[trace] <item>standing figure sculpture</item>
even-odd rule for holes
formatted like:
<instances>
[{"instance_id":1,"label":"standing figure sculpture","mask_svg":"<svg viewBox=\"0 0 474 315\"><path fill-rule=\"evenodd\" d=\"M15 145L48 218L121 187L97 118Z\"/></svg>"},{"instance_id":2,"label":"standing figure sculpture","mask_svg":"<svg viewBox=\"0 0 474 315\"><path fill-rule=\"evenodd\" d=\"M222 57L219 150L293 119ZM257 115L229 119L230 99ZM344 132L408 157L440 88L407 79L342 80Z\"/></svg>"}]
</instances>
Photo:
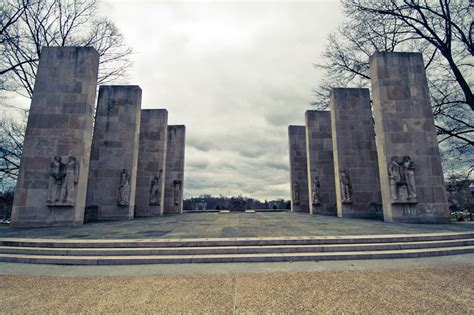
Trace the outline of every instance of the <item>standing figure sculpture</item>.
<instances>
[{"instance_id":1,"label":"standing figure sculpture","mask_svg":"<svg viewBox=\"0 0 474 315\"><path fill-rule=\"evenodd\" d=\"M318 205L321 203L320 188L320 182L318 176L314 176L312 184L312 204L314 205Z\"/></svg>"},{"instance_id":2,"label":"standing figure sculpture","mask_svg":"<svg viewBox=\"0 0 474 315\"><path fill-rule=\"evenodd\" d=\"M128 206L129 204L129 194L130 190L129 177L127 170L123 169L120 175L119 192L118 200L117 202L119 206Z\"/></svg>"},{"instance_id":3,"label":"standing figure sculpture","mask_svg":"<svg viewBox=\"0 0 474 315\"><path fill-rule=\"evenodd\" d=\"M159 207L161 197L160 180L162 172L162 169L160 169L158 174L154 176L151 182L150 186L150 190L149 205L155 206L158 205Z\"/></svg>"},{"instance_id":4,"label":"standing figure sculpture","mask_svg":"<svg viewBox=\"0 0 474 315\"><path fill-rule=\"evenodd\" d=\"M180 201L181 193L181 187L182 183L181 180L174 180L174 203L176 206L179 205Z\"/></svg>"},{"instance_id":5,"label":"standing figure sculpture","mask_svg":"<svg viewBox=\"0 0 474 315\"><path fill-rule=\"evenodd\" d=\"M299 204L300 200L300 190L299 185L297 181L294 181L293 188L293 203L295 204Z\"/></svg>"},{"instance_id":6,"label":"standing figure sculpture","mask_svg":"<svg viewBox=\"0 0 474 315\"><path fill-rule=\"evenodd\" d=\"M401 178L400 165L397 156L393 156L392 155L390 164L388 170L390 188L391 196L392 200L396 201L398 198L398 186L399 186L401 182Z\"/></svg>"},{"instance_id":7,"label":"standing figure sculpture","mask_svg":"<svg viewBox=\"0 0 474 315\"><path fill-rule=\"evenodd\" d=\"M75 185L78 181L79 166L74 156L69 156L68 161L64 166L64 176L63 183L61 189L61 201L66 205L73 206L74 204L75 189Z\"/></svg>"},{"instance_id":8,"label":"standing figure sculpture","mask_svg":"<svg viewBox=\"0 0 474 315\"><path fill-rule=\"evenodd\" d=\"M61 191L64 164L63 164L60 156L55 156L50 164L49 173L49 187L47 203L49 204L53 204L59 200Z\"/></svg>"},{"instance_id":9,"label":"standing figure sculpture","mask_svg":"<svg viewBox=\"0 0 474 315\"><path fill-rule=\"evenodd\" d=\"M351 180L349 175L347 171L343 168L340 173L340 179L342 196L342 203L352 203L352 189Z\"/></svg>"},{"instance_id":10,"label":"standing figure sculpture","mask_svg":"<svg viewBox=\"0 0 474 315\"><path fill-rule=\"evenodd\" d=\"M403 156L403 168L405 180L407 187L408 196L406 197L409 199L413 199L417 198L417 196L415 186L414 172L415 168L414 163L408 155Z\"/></svg>"},{"instance_id":11,"label":"standing figure sculpture","mask_svg":"<svg viewBox=\"0 0 474 315\"><path fill-rule=\"evenodd\" d=\"M396 156L391 157L391 161L388 167L388 171L390 187L391 198L393 203L417 203L417 196L415 186L415 176L414 172L415 168L414 163L408 155L406 155L401 158Z\"/></svg>"}]
</instances>

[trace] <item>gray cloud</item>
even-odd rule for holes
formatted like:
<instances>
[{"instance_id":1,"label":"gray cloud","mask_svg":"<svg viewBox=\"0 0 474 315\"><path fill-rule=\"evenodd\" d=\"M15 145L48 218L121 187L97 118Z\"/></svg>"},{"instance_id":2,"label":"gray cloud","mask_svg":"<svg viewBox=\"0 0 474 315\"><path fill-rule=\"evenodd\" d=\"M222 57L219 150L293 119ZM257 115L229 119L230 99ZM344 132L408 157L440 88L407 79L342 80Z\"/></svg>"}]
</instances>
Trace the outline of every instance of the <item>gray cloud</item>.
<instances>
[{"instance_id":1,"label":"gray cloud","mask_svg":"<svg viewBox=\"0 0 474 315\"><path fill-rule=\"evenodd\" d=\"M317 84L320 74L311 67L322 51L328 33L336 28L342 17L338 1L250 2L195 2L113 1L102 2L102 10L115 21L134 51L134 66L130 75L130 84L140 84L143 91L142 107L147 108L168 108L170 124L186 124L187 136L185 175L185 196L204 194L243 195L264 199L289 198L288 145L287 125L292 124L304 124L304 111L308 109L313 87Z\"/></svg>"}]
</instances>

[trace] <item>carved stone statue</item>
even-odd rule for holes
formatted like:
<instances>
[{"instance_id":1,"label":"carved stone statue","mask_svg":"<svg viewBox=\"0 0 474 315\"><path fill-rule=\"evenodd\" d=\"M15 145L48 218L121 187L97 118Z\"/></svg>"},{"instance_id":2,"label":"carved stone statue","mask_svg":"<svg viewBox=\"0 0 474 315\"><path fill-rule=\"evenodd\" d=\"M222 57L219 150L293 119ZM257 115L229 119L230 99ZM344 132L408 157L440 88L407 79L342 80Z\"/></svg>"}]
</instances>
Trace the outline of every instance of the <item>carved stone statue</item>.
<instances>
[{"instance_id":1,"label":"carved stone statue","mask_svg":"<svg viewBox=\"0 0 474 315\"><path fill-rule=\"evenodd\" d=\"M391 198L393 203L417 203L417 197L415 183L415 168L414 163L408 155L404 155L401 159L399 157L395 156L392 157L388 169L390 185ZM414 211L403 211L408 215Z\"/></svg>"},{"instance_id":2,"label":"carved stone statue","mask_svg":"<svg viewBox=\"0 0 474 315\"><path fill-rule=\"evenodd\" d=\"M294 181L293 188L293 203L295 204L299 204L300 202L300 190L299 183L296 181Z\"/></svg>"},{"instance_id":3,"label":"carved stone statue","mask_svg":"<svg viewBox=\"0 0 474 315\"><path fill-rule=\"evenodd\" d=\"M54 156L49 168L49 187L48 198L47 200L48 204L53 204L59 201L62 183L62 177L64 165L60 156Z\"/></svg>"},{"instance_id":4,"label":"carved stone statue","mask_svg":"<svg viewBox=\"0 0 474 315\"><path fill-rule=\"evenodd\" d=\"M393 156L392 158L391 156L391 161L388 169L389 179L390 189L391 193L391 197L393 201L397 201L398 199L398 189L401 182L401 178L400 165L397 156Z\"/></svg>"},{"instance_id":5,"label":"carved stone statue","mask_svg":"<svg viewBox=\"0 0 474 315\"><path fill-rule=\"evenodd\" d=\"M154 206L160 205L161 194L161 190L160 187L161 181L162 169L160 169L158 174L154 176L151 182L150 186L150 190L149 205Z\"/></svg>"},{"instance_id":6,"label":"carved stone statue","mask_svg":"<svg viewBox=\"0 0 474 315\"><path fill-rule=\"evenodd\" d=\"M119 192L119 194L117 202L119 206L128 206L129 204L130 183L129 182L130 177L126 169L123 169L120 175Z\"/></svg>"},{"instance_id":7,"label":"carved stone statue","mask_svg":"<svg viewBox=\"0 0 474 315\"><path fill-rule=\"evenodd\" d=\"M181 196L181 189L182 181L180 180L174 180L173 185L174 183L174 203L175 205L179 205Z\"/></svg>"},{"instance_id":8,"label":"carved stone statue","mask_svg":"<svg viewBox=\"0 0 474 315\"><path fill-rule=\"evenodd\" d=\"M61 195L60 200L63 204L61 205L67 205L72 206L74 205L75 189L75 185L78 182L79 166L74 156L68 156L68 162L64 166L64 176L62 185L61 190Z\"/></svg>"},{"instance_id":9,"label":"carved stone statue","mask_svg":"<svg viewBox=\"0 0 474 315\"><path fill-rule=\"evenodd\" d=\"M342 198L342 203L352 203L352 189L351 180L349 175L347 171L343 168L340 173L341 192Z\"/></svg>"},{"instance_id":10,"label":"carved stone statue","mask_svg":"<svg viewBox=\"0 0 474 315\"><path fill-rule=\"evenodd\" d=\"M74 206L75 190L75 186L78 181L79 166L74 156L69 156L67 163L63 163L61 156L55 156L49 166L49 187L47 203L48 206Z\"/></svg>"},{"instance_id":11,"label":"carved stone statue","mask_svg":"<svg viewBox=\"0 0 474 315\"><path fill-rule=\"evenodd\" d=\"M417 198L416 190L415 185L414 172L415 168L414 163L409 156L405 155L403 158L403 166L408 195L407 198L409 199L413 199Z\"/></svg>"},{"instance_id":12,"label":"carved stone statue","mask_svg":"<svg viewBox=\"0 0 474 315\"><path fill-rule=\"evenodd\" d=\"M321 203L320 188L320 182L318 176L314 176L312 184L312 204L314 205L318 205Z\"/></svg>"}]
</instances>

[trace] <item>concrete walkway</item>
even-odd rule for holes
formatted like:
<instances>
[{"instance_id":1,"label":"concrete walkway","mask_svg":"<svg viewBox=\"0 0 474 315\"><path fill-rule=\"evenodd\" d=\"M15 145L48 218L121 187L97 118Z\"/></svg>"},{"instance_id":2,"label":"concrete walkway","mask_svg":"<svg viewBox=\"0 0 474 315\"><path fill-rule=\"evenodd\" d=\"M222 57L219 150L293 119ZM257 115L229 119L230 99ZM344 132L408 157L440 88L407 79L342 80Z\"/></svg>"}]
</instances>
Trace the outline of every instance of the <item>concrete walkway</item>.
<instances>
[{"instance_id":1,"label":"concrete walkway","mask_svg":"<svg viewBox=\"0 0 474 315\"><path fill-rule=\"evenodd\" d=\"M10 263L0 263L0 295L2 303L1 313L23 314L62 313L111 313L115 314L148 313L174 314L181 313L237 314L256 313L446 313L466 314L474 313L474 254L408 259L294 262L290 263L236 263L112 266L69 266ZM193 213L185 215L117 222L103 222L70 228L40 228L18 229L0 226L0 238L16 237L76 240L95 239L140 239L250 237L332 236L345 235L390 234L412 234L446 232L473 232L473 223L461 223L441 225L393 224L378 221L345 219L289 213Z\"/></svg>"},{"instance_id":2,"label":"concrete walkway","mask_svg":"<svg viewBox=\"0 0 474 315\"><path fill-rule=\"evenodd\" d=\"M196 275L229 274L277 273L296 272L332 272L341 271L376 270L452 267L467 266L474 268L474 254L433 257L398 259L383 259L336 261L327 261L255 263L182 264L154 265L95 266L74 266L10 263L0 262L0 274L56 276L139 276L172 275Z\"/></svg>"},{"instance_id":3,"label":"concrete walkway","mask_svg":"<svg viewBox=\"0 0 474 315\"><path fill-rule=\"evenodd\" d=\"M474 314L474 268L470 265L414 269L395 269L313 272L226 273L216 274L183 275L113 276L80 277L13 275L0 275L0 293L2 304L2 313L23 314L65 313L116 314L147 313L173 314L192 313L221 314L289 313L294 314L313 313L325 313L404 314L409 313Z\"/></svg>"},{"instance_id":4,"label":"concrete walkway","mask_svg":"<svg viewBox=\"0 0 474 315\"><path fill-rule=\"evenodd\" d=\"M256 213L191 213L151 218L140 218L128 221L104 222L97 222L75 227L25 228L0 227L0 238L14 237L27 238L78 239L129 239L194 238L238 237L268 237L301 236L354 235L381 234L412 234L442 232L474 232L474 222L463 222L447 224L411 224L389 223L373 220L351 219L295 213L268 213L258 212Z\"/></svg>"}]
</instances>

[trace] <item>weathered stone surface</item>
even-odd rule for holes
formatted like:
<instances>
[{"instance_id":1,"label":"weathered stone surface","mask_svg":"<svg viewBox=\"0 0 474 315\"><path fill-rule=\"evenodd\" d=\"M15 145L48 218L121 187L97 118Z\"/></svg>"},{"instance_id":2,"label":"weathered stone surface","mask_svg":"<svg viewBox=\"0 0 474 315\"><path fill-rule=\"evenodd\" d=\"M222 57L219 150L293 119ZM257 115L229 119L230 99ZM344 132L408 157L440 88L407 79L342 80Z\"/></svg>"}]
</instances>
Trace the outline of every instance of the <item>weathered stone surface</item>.
<instances>
[{"instance_id":1,"label":"weathered stone surface","mask_svg":"<svg viewBox=\"0 0 474 315\"><path fill-rule=\"evenodd\" d=\"M178 213L182 213L183 209L183 196L184 174L185 150L185 132L186 130L184 125L168 125L167 136L166 163L165 180L164 209L164 214Z\"/></svg>"},{"instance_id":2,"label":"weathered stone surface","mask_svg":"<svg viewBox=\"0 0 474 315\"><path fill-rule=\"evenodd\" d=\"M305 114L306 130L306 140L308 182L309 202L310 213L315 214L332 215L336 215L336 198L335 191L333 155L330 116L330 111L307 110ZM319 189L317 183L317 182L319 182ZM317 176L317 181L314 180Z\"/></svg>"},{"instance_id":3,"label":"weathered stone surface","mask_svg":"<svg viewBox=\"0 0 474 315\"><path fill-rule=\"evenodd\" d=\"M139 86L116 85L118 86L100 86L92 146L86 207L97 207L97 220L120 220L133 219L134 215L138 151L138 140L140 125L141 101L142 92Z\"/></svg>"},{"instance_id":4,"label":"weathered stone surface","mask_svg":"<svg viewBox=\"0 0 474 315\"><path fill-rule=\"evenodd\" d=\"M85 206L94 110L99 59L97 51L90 47L50 47L43 48L37 74L24 142L24 146L19 176L17 182L12 218L12 226L34 226L79 225L83 223Z\"/></svg>"},{"instance_id":5,"label":"weathered stone surface","mask_svg":"<svg viewBox=\"0 0 474 315\"><path fill-rule=\"evenodd\" d=\"M449 222L449 212L433 118L430 102L430 98L422 56L418 53L377 53L370 57L370 65L376 138L384 216L385 221L392 222L419 222L434 223ZM410 195L406 183L414 179L415 194ZM396 196L402 196L401 200L392 198L391 186L397 186ZM415 164L401 162L405 155L409 157ZM391 175L396 173L400 176L389 176L389 167ZM391 164L394 157L397 164Z\"/></svg>"},{"instance_id":6,"label":"weathered stone surface","mask_svg":"<svg viewBox=\"0 0 474 315\"><path fill-rule=\"evenodd\" d=\"M334 153L334 176L336 183L337 213L339 217L373 218L382 216L382 213L378 211L381 200L374 129L370 100L369 89L362 89L337 88L332 90L330 103L331 111L332 138Z\"/></svg>"},{"instance_id":7,"label":"weathered stone surface","mask_svg":"<svg viewBox=\"0 0 474 315\"><path fill-rule=\"evenodd\" d=\"M136 205L135 216L143 217L144 216L158 216L163 214L164 196L165 189L166 155L167 126L168 122L168 113L166 109L148 109L142 111L141 117L138 164L138 171L136 189Z\"/></svg>"},{"instance_id":8,"label":"weathered stone surface","mask_svg":"<svg viewBox=\"0 0 474 315\"><path fill-rule=\"evenodd\" d=\"M307 167L306 136L306 130L305 126L298 126L290 125L288 129L289 139L289 152L290 170L291 202L291 211L300 212L309 212L308 180Z\"/></svg>"}]
</instances>

